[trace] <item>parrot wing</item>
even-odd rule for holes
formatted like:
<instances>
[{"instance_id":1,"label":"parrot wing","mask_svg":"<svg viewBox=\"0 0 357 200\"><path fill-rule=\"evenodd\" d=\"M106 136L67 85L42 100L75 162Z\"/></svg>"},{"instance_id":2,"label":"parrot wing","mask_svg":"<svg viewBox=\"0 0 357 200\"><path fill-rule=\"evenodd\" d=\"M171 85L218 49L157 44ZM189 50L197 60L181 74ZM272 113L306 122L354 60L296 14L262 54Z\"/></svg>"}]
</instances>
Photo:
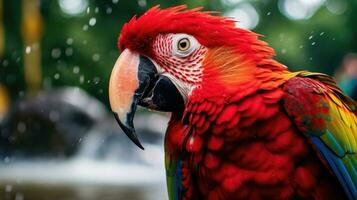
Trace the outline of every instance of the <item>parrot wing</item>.
<instances>
[{"instance_id":1,"label":"parrot wing","mask_svg":"<svg viewBox=\"0 0 357 200\"><path fill-rule=\"evenodd\" d=\"M165 138L165 160L166 178L169 200L178 200L185 199L186 196L190 196L192 193L192 188L190 184L190 180L188 171L186 167L185 163L187 163L187 156L178 151L175 147L181 146L185 140L185 138L190 131L190 129L182 125L181 120L176 117L173 114L168 126Z\"/></svg>"},{"instance_id":2,"label":"parrot wing","mask_svg":"<svg viewBox=\"0 0 357 200\"><path fill-rule=\"evenodd\" d=\"M284 108L299 130L307 136L319 155L323 162L327 164L331 170L335 175L344 189L349 199L357 199L357 103L343 94L334 81L328 76L320 73L300 72L297 76L288 80L283 87L284 91L283 102Z\"/></svg>"},{"instance_id":3,"label":"parrot wing","mask_svg":"<svg viewBox=\"0 0 357 200\"><path fill-rule=\"evenodd\" d=\"M182 184L183 180L182 169L182 160L172 158L171 156L166 153L166 157L165 161L166 167L166 176L167 186L169 197L170 200L181 200L185 189Z\"/></svg>"}]
</instances>

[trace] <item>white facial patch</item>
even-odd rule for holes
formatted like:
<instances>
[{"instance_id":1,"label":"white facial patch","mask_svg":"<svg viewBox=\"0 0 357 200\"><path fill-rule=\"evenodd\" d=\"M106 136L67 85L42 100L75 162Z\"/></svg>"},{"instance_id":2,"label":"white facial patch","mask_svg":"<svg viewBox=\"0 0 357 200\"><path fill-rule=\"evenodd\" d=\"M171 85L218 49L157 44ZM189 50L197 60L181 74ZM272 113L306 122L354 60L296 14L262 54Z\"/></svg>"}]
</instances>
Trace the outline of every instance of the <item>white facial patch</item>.
<instances>
[{"instance_id":1,"label":"white facial patch","mask_svg":"<svg viewBox=\"0 0 357 200\"><path fill-rule=\"evenodd\" d=\"M207 48L199 43L196 38L192 36L187 34L180 33L178 34L164 34L158 35L153 44L153 48L155 55L155 62L161 74L167 76L176 86L182 95L187 98L190 94L193 89L201 84L202 80L203 73L203 69L202 65Z\"/></svg>"}]
</instances>

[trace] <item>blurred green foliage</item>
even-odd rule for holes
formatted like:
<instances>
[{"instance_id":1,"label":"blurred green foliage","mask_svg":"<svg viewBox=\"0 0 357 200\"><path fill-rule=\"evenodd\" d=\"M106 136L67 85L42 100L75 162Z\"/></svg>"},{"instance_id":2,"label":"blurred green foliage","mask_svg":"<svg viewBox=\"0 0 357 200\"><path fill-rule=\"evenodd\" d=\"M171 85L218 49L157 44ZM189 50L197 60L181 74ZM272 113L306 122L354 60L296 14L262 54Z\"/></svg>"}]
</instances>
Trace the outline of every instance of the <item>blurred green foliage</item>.
<instances>
[{"instance_id":1,"label":"blurred green foliage","mask_svg":"<svg viewBox=\"0 0 357 200\"><path fill-rule=\"evenodd\" d=\"M41 0L39 5L44 22L44 31L40 46L42 54L43 88L47 89L67 85L81 87L108 105L107 92L108 80L112 66L119 54L117 47L117 38L123 23L127 21L135 14L139 15L143 13L149 8L159 3L163 8L175 5L186 4L191 8L201 6L206 10L217 10L223 13L233 9L237 5L248 2L256 9L260 17L259 25L252 30L263 35L262 39L270 43L277 53L277 59L287 65L292 71L304 69L332 74L339 65L344 55L349 52L357 52L357 28L356 24L357 14L357 1L345 0L347 4L346 10L340 14L335 14L329 11L326 6L322 5L310 19L302 20L292 20L283 15L279 8L279 1L272 0L238 1L229 6L222 1L198 0L174 0L170 1L158 0L149 1L141 0L104 0L88 1L88 7L82 14L71 16L66 14L60 9L59 0ZM21 0L4 0L5 51L0 60L0 82L7 87L13 99L18 98L26 93L23 69L23 59L25 51L21 35ZM95 17L94 26L89 25L89 21Z\"/></svg>"}]
</instances>

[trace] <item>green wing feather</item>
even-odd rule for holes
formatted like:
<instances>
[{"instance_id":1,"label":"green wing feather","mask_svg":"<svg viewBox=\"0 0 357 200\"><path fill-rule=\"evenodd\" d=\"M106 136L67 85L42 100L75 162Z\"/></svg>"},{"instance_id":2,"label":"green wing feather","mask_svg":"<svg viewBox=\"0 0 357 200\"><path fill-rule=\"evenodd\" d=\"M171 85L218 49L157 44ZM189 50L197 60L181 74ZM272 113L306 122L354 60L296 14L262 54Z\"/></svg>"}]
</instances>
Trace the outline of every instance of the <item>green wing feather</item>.
<instances>
[{"instance_id":1,"label":"green wing feather","mask_svg":"<svg viewBox=\"0 0 357 200\"><path fill-rule=\"evenodd\" d=\"M329 76L319 73L301 72L295 77L288 80L284 86L285 94L283 100L284 106L289 116L293 118L295 123L301 132L305 134L315 146L321 156L329 164L330 168L335 174L344 189L349 199L357 199L357 110L357 103L342 93L333 80Z\"/></svg>"}]
</instances>

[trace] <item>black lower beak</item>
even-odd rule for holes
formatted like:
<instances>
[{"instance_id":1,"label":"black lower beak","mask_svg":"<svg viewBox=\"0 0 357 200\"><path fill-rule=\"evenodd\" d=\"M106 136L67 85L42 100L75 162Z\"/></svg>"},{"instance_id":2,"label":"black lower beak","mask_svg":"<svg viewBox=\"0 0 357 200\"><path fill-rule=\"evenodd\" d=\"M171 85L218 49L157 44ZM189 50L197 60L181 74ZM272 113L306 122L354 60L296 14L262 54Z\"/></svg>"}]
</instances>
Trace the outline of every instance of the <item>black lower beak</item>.
<instances>
[{"instance_id":1,"label":"black lower beak","mask_svg":"<svg viewBox=\"0 0 357 200\"><path fill-rule=\"evenodd\" d=\"M159 75L155 66L151 60L144 56L140 56L137 68L137 77L127 77L128 79L135 78L137 82L137 86L134 92L131 93L119 90L116 91L126 93L120 95L131 95L131 100L124 113L120 105L118 106L119 112L113 109L114 115L121 128L124 132L139 148L144 149L136 134L133 121L137 106L140 105L155 110L159 111L172 112L182 110L184 105L184 100L177 88L171 81L170 79L163 75ZM125 80L120 84L124 91ZM116 83L111 83L110 88ZM110 105L116 105L113 101ZM125 76L120 76L121 79L125 78ZM116 76L112 72L112 76Z\"/></svg>"}]
</instances>

